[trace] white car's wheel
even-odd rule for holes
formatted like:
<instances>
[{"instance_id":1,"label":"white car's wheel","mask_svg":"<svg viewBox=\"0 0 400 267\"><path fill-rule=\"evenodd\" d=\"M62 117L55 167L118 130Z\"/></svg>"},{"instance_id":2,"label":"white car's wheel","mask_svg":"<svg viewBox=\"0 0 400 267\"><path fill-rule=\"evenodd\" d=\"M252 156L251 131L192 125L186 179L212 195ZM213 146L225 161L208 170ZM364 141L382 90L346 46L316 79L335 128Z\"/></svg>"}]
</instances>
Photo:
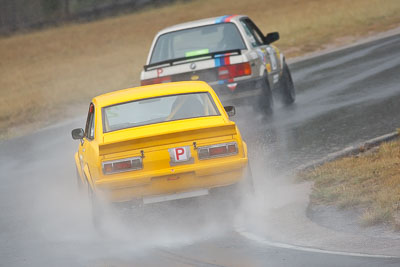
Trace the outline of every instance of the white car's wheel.
<instances>
[{"instance_id":1,"label":"white car's wheel","mask_svg":"<svg viewBox=\"0 0 400 267\"><path fill-rule=\"evenodd\" d=\"M285 61L284 63L282 77L281 77L279 89L280 89L281 100L283 104L288 105L292 104L295 100L296 95L295 93L295 89L291 74L289 68L286 63Z\"/></svg>"},{"instance_id":2,"label":"white car's wheel","mask_svg":"<svg viewBox=\"0 0 400 267\"><path fill-rule=\"evenodd\" d=\"M271 113L273 108L273 96L271 88L268 81L267 75L264 75L261 81L262 96L259 101L260 106L264 112L265 111L267 113Z\"/></svg>"}]
</instances>

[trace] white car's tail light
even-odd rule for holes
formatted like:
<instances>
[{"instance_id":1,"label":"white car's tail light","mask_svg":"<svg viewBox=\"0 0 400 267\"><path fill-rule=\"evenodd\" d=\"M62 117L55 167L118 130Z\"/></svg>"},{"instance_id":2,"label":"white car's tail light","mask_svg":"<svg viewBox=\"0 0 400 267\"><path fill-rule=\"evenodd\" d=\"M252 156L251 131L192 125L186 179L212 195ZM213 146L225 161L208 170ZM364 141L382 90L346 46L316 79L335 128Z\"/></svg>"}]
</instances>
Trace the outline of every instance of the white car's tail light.
<instances>
[{"instance_id":1,"label":"white car's tail light","mask_svg":"<svg viewBox=\"0 0 400 267\"><path fill-rule=\"evenodd\" d=\"M172 81L171 76L165 76L161 77L155 78L145 80L141 80L141 86L154 84L167 83L171 82Z\"/></svg>"},{"instance_id":2,"label":"white car's tail light","mask_svg":"<svg viewBox=\"0 0 400 267\"><path fill-rule=\"evenodd\" d=\"M251 75L252 71L249 62L245 62L245 63L236 64L232 65L228 65L219 67L218 72L218 79L220 80L224 80L231 79L237 77Z\"/></svg>"},{"instance_id":3,"label":"white car's tail light","mask_svg":"<svg viewBox=\"0 0 400 267\"><path fill-rule=\"evenodd\" d=\"M141 157L135 157L131 158L128 158L120 160L102 162L103 173L106 174L110 174L123 172L142 169L143 168L142 159Z\"/></svg>"},{"instance_id":4,"label":"white car's tail light","mask_svg":"<svg viewBox=\"0 0 400 267\"><path fill-rule=\"evenodd\" d=\"M197 148L198 152L198 156L200 160L205 159L211 158L228 156L233 155L238 153L237 143L236 142L232 142L230 143L226 143L208 146L204 146L200 147Z\"/></svg>"}]
</instances>

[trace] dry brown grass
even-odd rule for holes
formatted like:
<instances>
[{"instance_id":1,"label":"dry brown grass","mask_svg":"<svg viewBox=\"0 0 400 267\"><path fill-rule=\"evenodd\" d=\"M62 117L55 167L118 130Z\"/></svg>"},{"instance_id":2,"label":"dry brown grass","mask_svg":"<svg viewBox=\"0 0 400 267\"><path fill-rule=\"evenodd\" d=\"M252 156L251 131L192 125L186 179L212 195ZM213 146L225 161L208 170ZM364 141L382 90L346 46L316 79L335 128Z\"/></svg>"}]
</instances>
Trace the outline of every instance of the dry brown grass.
<instances>
[{"instance_id":1,"label":"dry brown grass","mask_svg":"<svg viewBox=\"0 0 400 267\"><path fill-rule=\"evenodd\" d=\"M227 14L246 14L252 17L264 32L278 30L281 34L281 39L277 44L290 57L314 51L329 46L354 41L359 37L395 27L400 24L400 2L396 0L339 0L331 1L309 0L289 0L283 1L265 0L232 1L224 0L197 0L187 3L178 3L158 9L149 9L137 13L84 24L73 24L37 32L0 39L0 137L15 136L14 127L36 122L40 125L47 122L53 122L60 118L76 115L70 107L86 105L92 96L109 91L139 85L139 75L153 37L157 31L167 26L186 21Z\"/></svg>"},{"instance_id":2,"label":"dry brown grass","mask_svg":"<svg viewBox=\"0 0 400 267\"><path fill-rule=\"evenodd\" d=\"M393 225L395 230L400 230L400 140L395 141L383 144L375 151L366 153L359 156L348 157L332 162L328 163L309 172L301 174L303 178L314 181L314 189L311 198L312 203L335 205L341 208L358 207L363 211L360 221L361 225L368 226L380 223L389 223Z\"/></svg>"}]
</instances>

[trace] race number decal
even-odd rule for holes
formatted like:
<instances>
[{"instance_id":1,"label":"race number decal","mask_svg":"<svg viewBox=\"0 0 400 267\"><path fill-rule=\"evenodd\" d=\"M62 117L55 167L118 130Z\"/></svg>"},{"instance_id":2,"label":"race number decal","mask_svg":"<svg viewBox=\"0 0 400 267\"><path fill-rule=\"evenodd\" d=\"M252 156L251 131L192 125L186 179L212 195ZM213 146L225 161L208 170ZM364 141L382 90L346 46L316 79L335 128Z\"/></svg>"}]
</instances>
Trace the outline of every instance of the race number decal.
<instances>
[{"instance_id":1,"label":"race number decal","mask_svg":"<svg viewBox=\"0 0 400 267\"><path fill-rule=\"evenodd\" d=\"M184 162L190 160L191 156L190 153L190 147L188 146L183 146L185 147L181 147L173 148L169 149L170 158L172 162Z\"/></svg>"},{"instance_id":2,"label":"race number decal","mask_svg":"<svg viewBox=\"0 0 400 267\"><path fill-rule=\"evenodd\" d=\"M276 70L277 68L277 62L275 56L274 51L271 47L267 47L267 52L270 58L271 63L272 67L272 70Z\"/></svg>"}]
</instances>

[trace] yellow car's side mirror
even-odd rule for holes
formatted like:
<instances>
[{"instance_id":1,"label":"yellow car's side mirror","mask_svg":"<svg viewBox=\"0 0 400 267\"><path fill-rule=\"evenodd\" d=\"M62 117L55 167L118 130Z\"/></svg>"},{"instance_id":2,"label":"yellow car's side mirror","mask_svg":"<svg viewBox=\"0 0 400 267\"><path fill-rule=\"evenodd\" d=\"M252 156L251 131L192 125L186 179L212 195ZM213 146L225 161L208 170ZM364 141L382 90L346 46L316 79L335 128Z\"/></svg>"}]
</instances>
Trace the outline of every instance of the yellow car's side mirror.
<instances>
[{"instance_id":1,"label":"yellow car's side mirror","mask_svg":"<svg viewBox=\"0 0 400 267\"><path fill-rule=\"evenodd\" d=\"M235 107L233 106L225 106L224 108L228 115L230 117L234 116L236 113Z\"/></svg>"},{"instance_id":2,"label":"yellow car's side mirror","mask_svg":"<svg viewBox=\"0 0 400 267\"><path fill-rule=\"evenodd\" d=\"M84 135L84 130L82 128L79 128L72 130L71 135L72 133L72 138L75 140L83 139Z\"/></svg>"}]
</instances>

